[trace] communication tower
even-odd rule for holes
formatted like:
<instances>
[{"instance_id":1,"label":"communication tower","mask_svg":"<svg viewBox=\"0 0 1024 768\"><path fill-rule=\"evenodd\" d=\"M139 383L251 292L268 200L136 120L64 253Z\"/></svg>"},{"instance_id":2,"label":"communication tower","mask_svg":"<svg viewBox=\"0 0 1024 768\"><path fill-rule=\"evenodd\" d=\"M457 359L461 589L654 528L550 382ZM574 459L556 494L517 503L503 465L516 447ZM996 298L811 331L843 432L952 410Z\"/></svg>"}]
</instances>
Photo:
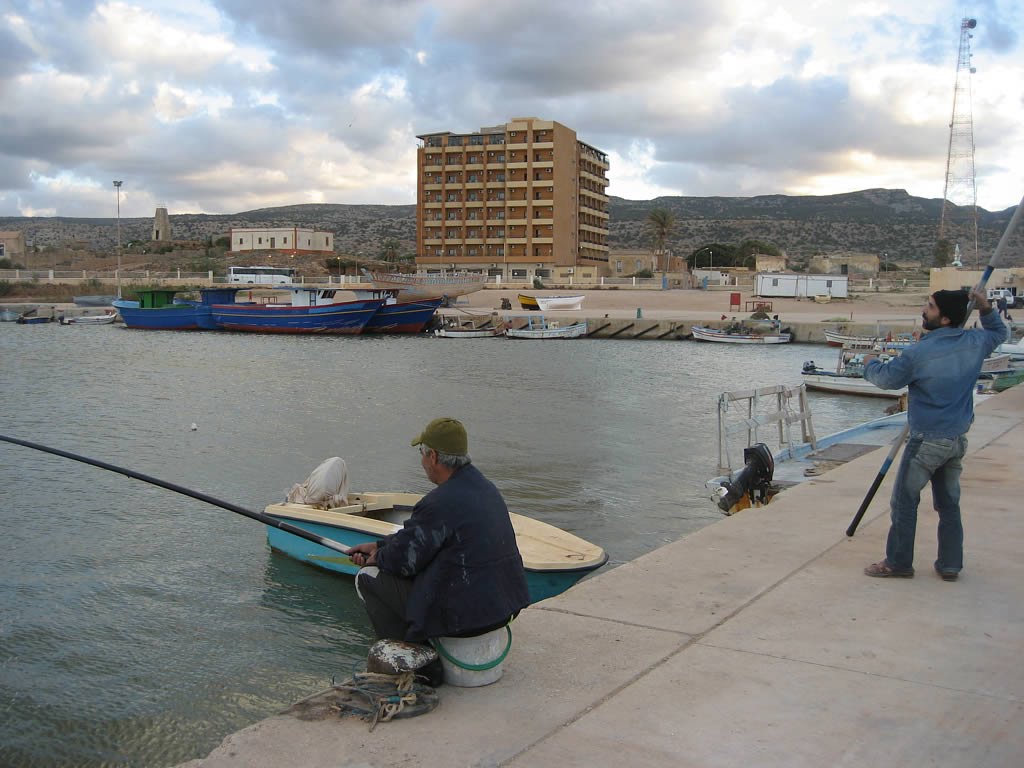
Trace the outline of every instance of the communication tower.
<instances>
[{"instance_id":1,"label":"communication tower","mask_svg":"<svg viewBox=\"0 0 1024 768\"><path fill-rule=\"evenodd\" d=\"M948 148L942 208L940 217L939 240L944 241L957 215L957 208L966 209L967 219L960 218L969 228L973 240L974 264L978 264L977 191L975 172L975 151L971 97L971 77L976 71L971 62L970 40L974 37L971 32L977 25L976 19L964 17L961 22L956 75Z\"/></svg>"}]
</instances>

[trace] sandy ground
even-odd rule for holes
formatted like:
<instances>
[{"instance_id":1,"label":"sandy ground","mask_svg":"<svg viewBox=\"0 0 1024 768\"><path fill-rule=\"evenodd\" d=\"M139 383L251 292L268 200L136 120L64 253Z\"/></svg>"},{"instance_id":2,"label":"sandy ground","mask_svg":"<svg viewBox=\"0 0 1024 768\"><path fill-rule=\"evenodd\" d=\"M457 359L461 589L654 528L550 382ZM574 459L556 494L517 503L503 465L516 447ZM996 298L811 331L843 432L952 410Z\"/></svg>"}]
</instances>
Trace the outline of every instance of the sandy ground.
<instances>
[{"instance_id":1,"label":"sandy ground","mask_svg":"<svg viewBox=\"0 0 1024 768\"><path fill-rule=\"evenodd\" d=\"M621 290L579 290L585 297L580 312L559 312L558 315L588 317L604 315L614 318L635 317L639 308L644 318L682 320L690 319L717 320L723 316L747 317L753 310L753 298L748 291L742 291L739 309L730 306L731 291L709 291L693 289L661 290ZM819 304L811 300L781 299L761 300L771 303L771 314L778 314L782 322L842 320L862 323L873 322L897 322L912 324L918 320L928 293L922 292L902 292L858 294L848 299ZM447 312L486 313L500 309L502 298L510 299L513 314L522 312L517 300L518 290L488 290L458 297L455 307ZM528 295L567 295L568 291L529 290Z\"/></svg>"}]
</instances>

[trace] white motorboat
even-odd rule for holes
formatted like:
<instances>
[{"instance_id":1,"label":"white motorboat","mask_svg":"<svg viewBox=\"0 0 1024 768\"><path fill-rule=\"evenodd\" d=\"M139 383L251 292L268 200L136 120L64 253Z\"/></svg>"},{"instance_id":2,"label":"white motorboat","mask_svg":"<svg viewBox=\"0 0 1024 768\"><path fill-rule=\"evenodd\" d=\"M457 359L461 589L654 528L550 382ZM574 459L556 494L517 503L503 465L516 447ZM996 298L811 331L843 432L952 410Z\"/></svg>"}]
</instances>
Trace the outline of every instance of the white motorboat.
<instances>
[{"instance_id":1,"label":"white motorboat","mask_svg":"<svg viewBox=\"0 0 1024 768\"><path fill-rule=\"evenodd\" d=\"M67 325L101 325L112 324L117 318L117 311L96 315L83 315L72 317L63 317L60 324Z\"/></svg>"},{"instance_id":2,"label":"white motorboat","mask_svg":"<svg viewBox=\"0 0 1024 768\"><path fill-rule=\"evenodd\" d=\"M481 327L477 328L467 326L463 327L445 327L439 328L434 331L434 336L442 338L452 338L465 339L494 337L502 335L503 329L499 327Z\"/></svg>"}]
</instances>

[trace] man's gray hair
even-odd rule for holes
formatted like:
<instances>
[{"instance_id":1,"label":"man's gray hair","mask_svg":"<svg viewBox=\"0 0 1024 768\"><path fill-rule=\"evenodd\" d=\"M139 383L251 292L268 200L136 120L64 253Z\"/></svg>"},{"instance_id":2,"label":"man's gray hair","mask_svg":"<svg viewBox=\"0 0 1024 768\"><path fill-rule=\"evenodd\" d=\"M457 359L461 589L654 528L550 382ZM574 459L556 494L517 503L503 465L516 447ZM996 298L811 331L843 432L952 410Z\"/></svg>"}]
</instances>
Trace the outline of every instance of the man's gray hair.
<instances>
[{"instance_id":1,"label":"man's gray hair","mask_svg":"<svg viewBox=\"0 0 1024 768\"><path fill-rule=\"evenodd\" d=\"M444 466L454 470L461 468L471 463L471 457L467 454L463 455L443 453L434 449L437 457L437 461Z\"/></svg>"}]
</instances>

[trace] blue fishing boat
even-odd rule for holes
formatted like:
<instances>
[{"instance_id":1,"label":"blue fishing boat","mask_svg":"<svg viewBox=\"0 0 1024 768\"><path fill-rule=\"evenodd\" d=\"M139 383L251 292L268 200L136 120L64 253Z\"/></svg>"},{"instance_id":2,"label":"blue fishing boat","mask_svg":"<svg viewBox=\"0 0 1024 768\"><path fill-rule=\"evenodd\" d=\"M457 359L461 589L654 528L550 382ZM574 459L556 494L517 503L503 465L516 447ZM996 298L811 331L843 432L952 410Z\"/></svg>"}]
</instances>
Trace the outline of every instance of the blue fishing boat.
<instances>
[{"instance_id":1,"label":"blue fishing boat","mask_svg":"<svg viewBox=\"0 0 1024 768\"><path fill-rule=\"evenodd\" d=\"M370 319L384 303L383 299L336 302L337 290L291 286L273 288L275 295L288 294L289 302L248 302L214 303L210 305L213 323L220 329L248 332L305 334L312 333L345 334L359 334Z\"/></svg>"},{"instance_id":2,"label":"blue fishing boat","mask_svg":"<svg viewBox=\"0 0 1024 768\"><path fill-rule=\"evenodd\" d=\"M178 290L168 289L153 289L138 291L138 300L134 301L119 299L112 302L128 328L154 330L212 330L216 328L211 317L210 305L195 301L175 299Z\"/></svg>"},{"instance_id":3,"label":"blue fishing boat","mask_svg":"<svg viewBox=\"0 0 1024 768\"><path fill-rule=\"evenodd\" d=\"M395 290L355 291L356 297L362 299L380 299L384 302L363 328L363 333L383 333L392 334L421 333L433 317L444 299L442 297L402 300L399 295L400 291Z\"/></svg>"},{"instance_id":4,"label":"blue fishing boat","mask_svg":"<svg viewBox=\"0 0 1024 768\"><path fill-rule=\"evenodd\" d=\"M384 492L349 494L347 506L324 509L293 503L273 504L266 507L265 514L348 546L378 540L399 530L421 496L417 494ZM524 562L531 604L564 592L583 577L606 563L608 557L602 548L554 526L521 515L510 514L518 546ZM268 525L268 541L272 549L319 568L353 576L359 570L351 559L325 547Z\"/></svg>"}]
</instances>

